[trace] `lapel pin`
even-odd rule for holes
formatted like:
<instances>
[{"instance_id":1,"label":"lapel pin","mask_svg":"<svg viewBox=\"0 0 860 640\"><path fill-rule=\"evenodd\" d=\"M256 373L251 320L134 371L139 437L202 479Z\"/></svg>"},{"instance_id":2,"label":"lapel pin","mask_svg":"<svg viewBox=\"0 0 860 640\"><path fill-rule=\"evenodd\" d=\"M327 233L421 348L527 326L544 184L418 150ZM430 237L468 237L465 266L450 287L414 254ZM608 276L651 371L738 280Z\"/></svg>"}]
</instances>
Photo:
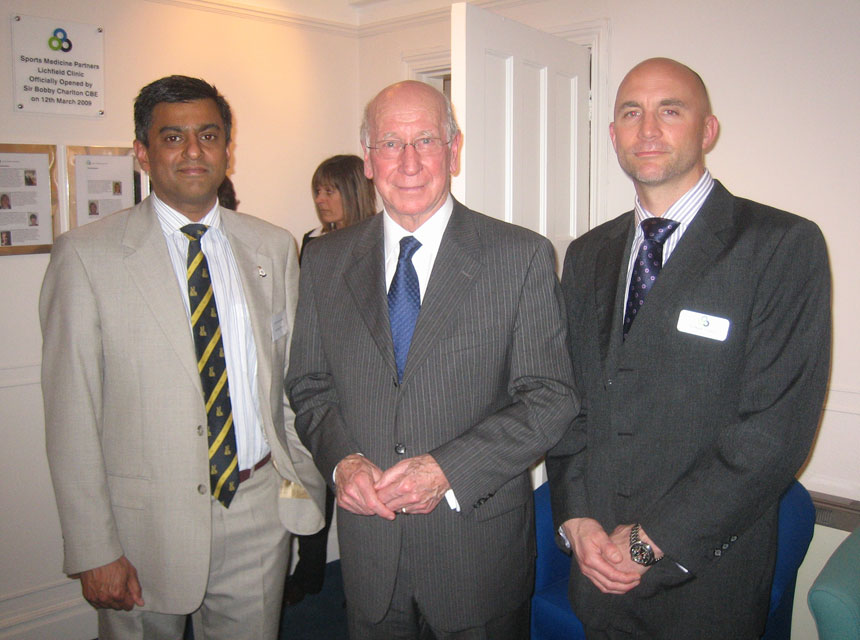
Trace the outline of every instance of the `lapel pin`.
<instances>
[{"instance_id":1,"label":"lapel pin","mask_svg":"<svg viewBox=\"0 0 860 640\"><path fill-rule=\"evenodd\" d=\"M266 271L260 266L258 264L258 275L263 278L265 278L267 275Z\"/></svg>"}]
</instances>

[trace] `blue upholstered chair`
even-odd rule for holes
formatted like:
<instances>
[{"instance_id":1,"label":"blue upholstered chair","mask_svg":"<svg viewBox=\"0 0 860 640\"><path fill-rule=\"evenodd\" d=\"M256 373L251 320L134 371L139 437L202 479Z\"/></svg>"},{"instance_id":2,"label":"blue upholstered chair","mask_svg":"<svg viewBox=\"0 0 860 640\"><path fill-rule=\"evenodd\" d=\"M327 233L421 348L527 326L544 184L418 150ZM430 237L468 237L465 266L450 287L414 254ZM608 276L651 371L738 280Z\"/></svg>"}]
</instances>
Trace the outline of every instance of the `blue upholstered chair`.
<instances>
[{"instance_id":1,"label":"blue upholstered chair","mask_svg":"<svg viewBox=\"0 0 860 640\"><path fill-rule=\"evenodd\" d=\"M814 582L809 592L807 600L816 624L820 640L837 640L860 639L860 528L856 528L834 552Z\"/></svg>"},{"instance_id":2,"label":"blue upholstered chair","mask_svg":"<svg viewBox=\"0 0 860 640\"><path fill-rule=\"evenodd\" d=\"M534 492L536 527L536 544L537 554L535 572L535 590L532 599L531 622L531 640L584 640L585 636L582 624L572 610L567 595L571 558L557 547L551 510L549 484L545 482Z\"/></svg>"},{"instance_id":3,"label":"blue upholstered chair","mask_svg":"<svg viewBox=\"0 0 860 640\"><path fill-rule=\"evenodd\" d=\"M535 492L537 550L535 590L532 600L531 640L579 640L585 638L582 625L571 609L567 596L567 590L571 558L557 548L554 538L555 534L552 518L548 483L544 483ZM802 485L795 481L789 487L780 500L778 551L769 611L764 640L786 640L790 638L792 611L797 571L804 558L813 534L815 514L810 496Z\"/></svg>"},{"instance_id":4,"label":"blue upholstered chair","mask_svg":"<svg viewBox=\"0 0 860 640\"><path fill-rule=\"evenodd\" d=\"M789 640L791 636L792 613L797 573L812 540L815 520L815 510L808 492L799 482L794 481L783 494L780 500L778 546L775 570L771 592L770 607L763 640Z\"/></svg>"}]
</instances>

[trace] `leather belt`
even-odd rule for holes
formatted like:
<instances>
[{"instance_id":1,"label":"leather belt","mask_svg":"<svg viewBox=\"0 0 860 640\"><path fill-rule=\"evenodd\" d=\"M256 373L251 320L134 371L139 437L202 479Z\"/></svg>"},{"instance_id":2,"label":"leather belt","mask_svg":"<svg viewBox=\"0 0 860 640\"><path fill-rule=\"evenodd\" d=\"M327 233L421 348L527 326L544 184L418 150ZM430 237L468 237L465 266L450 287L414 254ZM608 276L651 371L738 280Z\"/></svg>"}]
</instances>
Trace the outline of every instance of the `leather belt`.
<instances>
[{"instance_id":1,"label":"leather belt","mask_svg":"<svg viewBox=\"0 0 860 640\"><path fill-rule=\"evenodd\" d=\"M271 459L271 453L268 454L257 463L256 463L252 469L246 469L240 470L239 475L239 482L241 483L246 481L252 477L253 473L261 468L267 464Z\"/></svg>"}]
</instances>

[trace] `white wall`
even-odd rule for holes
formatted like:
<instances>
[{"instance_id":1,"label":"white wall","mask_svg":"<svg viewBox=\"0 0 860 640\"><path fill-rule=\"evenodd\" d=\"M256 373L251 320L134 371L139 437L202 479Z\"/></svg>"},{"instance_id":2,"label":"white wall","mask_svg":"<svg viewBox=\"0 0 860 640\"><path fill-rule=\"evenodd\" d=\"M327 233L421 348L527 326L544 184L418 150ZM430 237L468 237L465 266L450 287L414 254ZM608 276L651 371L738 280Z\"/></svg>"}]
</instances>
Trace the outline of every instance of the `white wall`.
<instances>
[{"instance_id":1,"label":"white wall","mask_svg":"<svg viewBox=\"0 0 860 640\"><path fill-rule=\"evenodd\" d=\"M856 250L860 219L855 211L860 198L854 152L860 142L857 110L860 70L860 4L855 0L705 0L633 2L629 0L550 0L520 3L504 0L493 10L549 32L598 19L609 19L607 85L613 93L624 73L639 60L656 55L674 56L697 69L708 83L723 132L708 165L732 192L794 211L817 221L827 237L833 269L835 346L830 396L816 448L801 479L810 488L860 500L856 453L860 448L860 339L853 329L860 258ZM382 2L364 11L374 21L398 17L395 21L350 29L244 17L143 0L0 0L0 15L8 19L14 12L104 25L107 97L105 118L98 120L17 114L11 106L9 27L0 27L0 87L0 142L70 145L131 145L132 101L141 85L169 73L197 74L215 83L231 102L236 115L234 178L242 209L282 225L298 236L316 223L309 195L309 179L317 163L329 154L359 151L356 133L362 105L385 85L406 76L405 56L434 53L450 47L448 19L427 17L412 26L401 21L405 2ZM0 424L4 480L0 485L0 638L93 638L95 617L80 599L77 584L62 577L60 534L44 454L39 384L40 344L36 304L47 255L0 257L0 331L7 337L0 352ZM817 533L799 582L795 638L814 638L803 601L814 574L841 536ZM632 188L612 159L601 181L610 215L631 208ZM449 4L446 0L421 0L408 5L422 12ZM340 8L331 8L321 17L341 16ZM344 0L316 0L327 5L342 5ZM601 145L610 144L605 131L599 132Z\"/></svg>"}]
</instances>

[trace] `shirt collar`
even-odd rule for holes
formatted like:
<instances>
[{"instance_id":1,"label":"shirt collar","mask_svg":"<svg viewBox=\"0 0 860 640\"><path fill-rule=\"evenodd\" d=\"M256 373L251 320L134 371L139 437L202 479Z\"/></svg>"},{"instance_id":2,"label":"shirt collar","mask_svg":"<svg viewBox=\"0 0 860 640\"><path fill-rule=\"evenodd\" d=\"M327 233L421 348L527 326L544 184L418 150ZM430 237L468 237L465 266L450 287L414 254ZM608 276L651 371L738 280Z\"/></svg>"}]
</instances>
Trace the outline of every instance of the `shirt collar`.
<instances>
[{"instance_id":1,"label":"shirt collar","mask_svg":"<svg viewBox=\"0 0 860 640\"><path fill-rule=\"evenodd\" d=\"M427 248L434 256L437 251L453 211L453 199L449 192L444 204L414 232L409 232L393 220L387 210L383 207L384 247L386 262L392 255L399 256L399 243L402 238L410 235L416 238L421 244L421 248Z\"/></svg>"},{"instance_id":2,"label":"shirt collar","mask_svg":"<svg viewBox=\"0 0 860 640\"><path fill-rule=\"evenodd\" d=\"M171 207L158 198L154 191L151 195L153 208L164 233L169 234L176 232L181 232L181 228L191 222L186 216ZM199 222L210 228L220 229L221 219L221 214L219 205L217 199L215 205Z\"/></svg>"},{"instance_id":3,"label":"shirt collar","mask_svg":"<svg viewBox=\"0 0 860 640\"><path fill-rule=\"evenodd\" d=\"M668 219L673 220L685 225L689 224L698 212L714 185L714 180L707 168L698 182L679 199L669 207L662 217ZM637 227L644 220L655 216L643 207L637 194L634 206Z\"/></svg>"}]
</instances>

